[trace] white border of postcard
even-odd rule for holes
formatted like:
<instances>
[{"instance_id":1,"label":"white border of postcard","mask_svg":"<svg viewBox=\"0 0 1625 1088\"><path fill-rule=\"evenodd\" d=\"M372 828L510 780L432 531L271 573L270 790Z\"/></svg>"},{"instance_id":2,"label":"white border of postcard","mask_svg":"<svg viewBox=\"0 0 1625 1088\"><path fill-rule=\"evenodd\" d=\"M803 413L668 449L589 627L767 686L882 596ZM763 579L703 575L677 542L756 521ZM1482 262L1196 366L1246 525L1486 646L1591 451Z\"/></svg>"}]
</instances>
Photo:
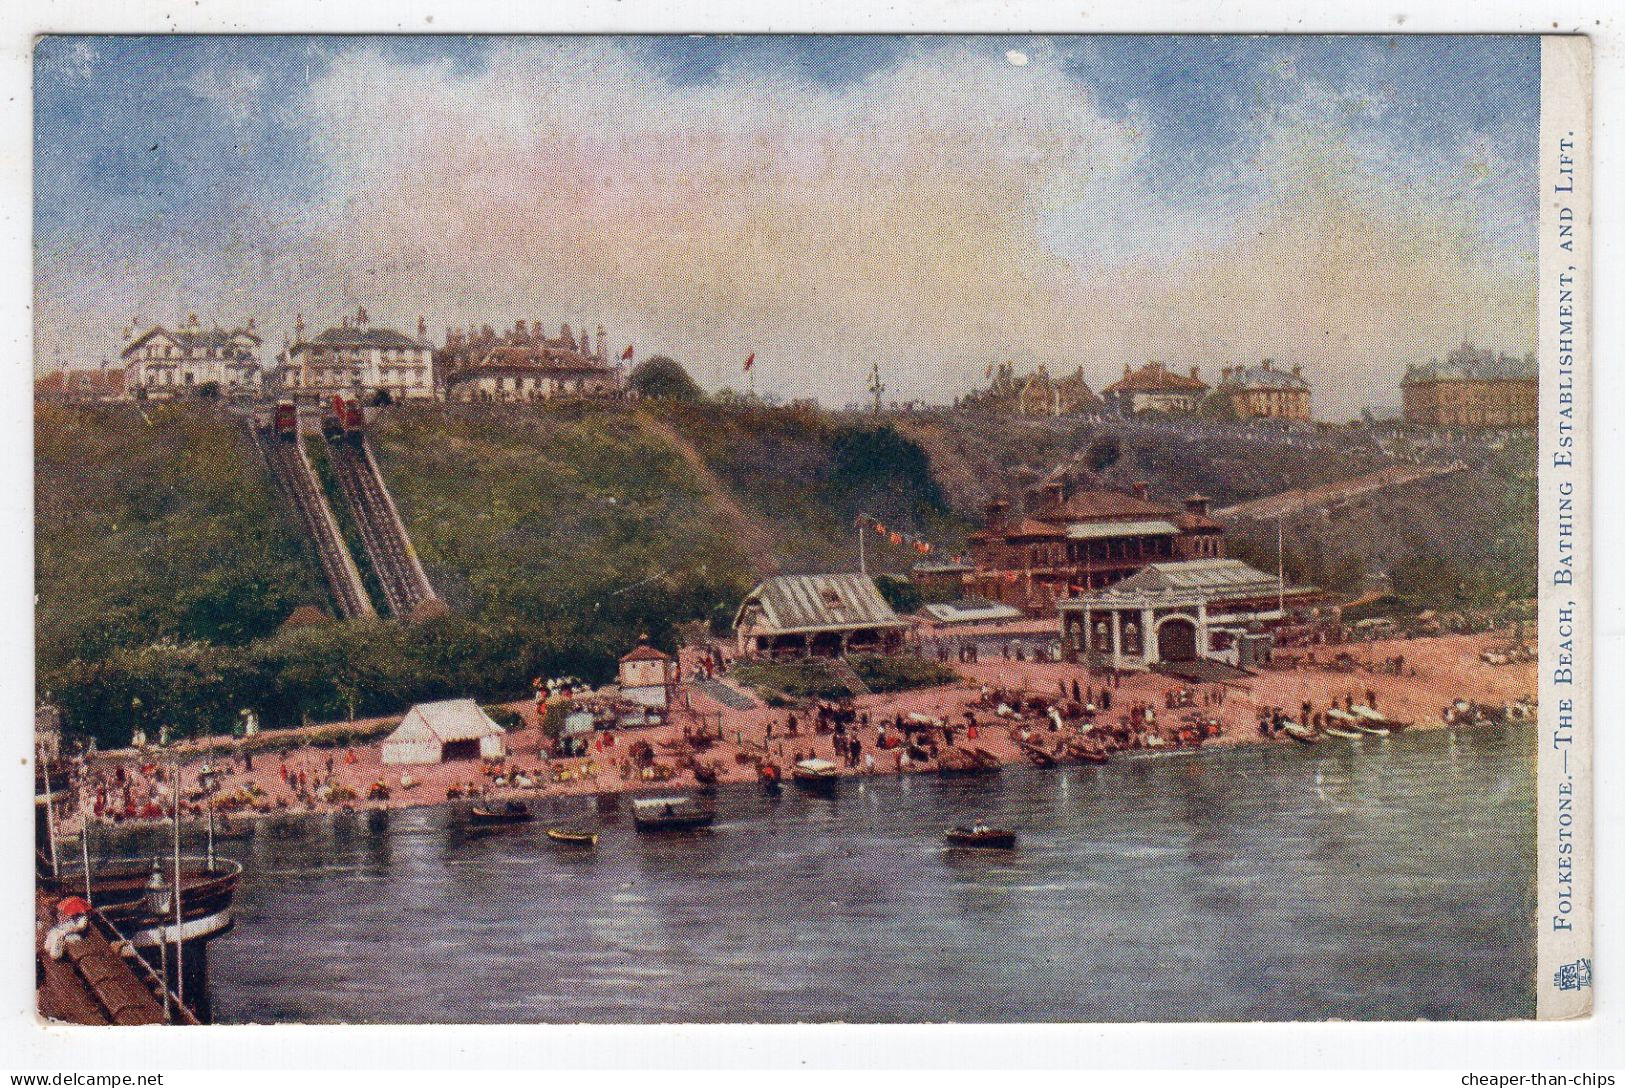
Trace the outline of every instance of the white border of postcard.
<instances>
[{"instance_id":1,"label":"white border of postcard","mask_svg":"<svg viewBox=\"0 0 1625 1088\"><path fill-rule=\"evenodd\" d=\"M1618 993L1601 974L1592 1018L1543 1023L1130 1025L917 1027L223 1027L193 1030L40 1028L33 1020L34 987L25 956L0 957L9 1030L0 1034L0 1070L15 1072L172 1069L412 1069L390 1083L428 1083L426 1070L525 1067L787 1067L1424 1068L1567 1072L1625 1066ZM9 620L0 683L10 714L11 755L25 754L32 692L30 190L32 36L44 32L994 32L1580 32L1593 35L1598 143L1584 183L1602 195L1625 191L1607 138L1619 101L1623 29L1604 0L1561 5L1485 0L1468 5L1432 0L1376 7L1354 0L1308 5L1257 2L1190 4L1175 0L1142 0L1107 11L1060 1L985 4L832 0L812 6L781 0L647 3L583 0L551 9L485 0L456 4L298 0L281 4L131 0L118 4L24 1L0 14L5 51L0 173L6 322L8 426L0 430L0 519ZM1591 533L1585 458L1599 466L1594 529L1601 540L1621 524L1613 465L1625 463L1617 418L1625 407L1625 381L1601 365L1593 383L1583 364L1591 342L1613 343L1608 307L1590 321L1589 297L1621 298L1619 246L1608 247L1606 205L1599 208L1595 276L1578 299L1578 382L1586 403L1573 424L1585 444L1573 470L1575 534L1588 548ZM1597 565L1595 603L1585 597L1588 558L1573 582L1577 722L1588 725L1584 699L1604 707L1622 705L1620 562ZM1569 917L1580 934L1588 904L1580 886L1567 914L1560 909L1560 830L1616 823L1618 790L1561 807L1560 778L1589 774L1589 753L1571 747L1569 768L1543 758L1541 765L1542 874L1541 917ZM1551 977L1579 957L1605 964L1620 892L1617 857L1606 835L1595 842L1597 945L1542 937L1539 969ZM8 932L15 944L30 920L27 821L5 821ZM1558 349L1556 280L1548 284L1547 208L1542 204L1542 382ZM1559 596L1543 597L1541 644L1543 683L1553 674ZM1578 991L1558 989L1541 997L1542 1016L1584 1015ZM1559 418L1545 411L1556 389L1542 388L1542 458L1559 449ZM1562 727L1549 684L1542 698L1541 734L1551 748ZM2 783L14 804L32 774L15 759ZM1550 574L1557 544L1543 504L1542 574ZM1543 192L1560 168L1542 124ZM1583 127L1584 95L1568 95L1561 120ZM1595 628L1595 689L1583 681L1590 630ZM1584 192L1567 203L1572 215L1586 214ZM1593 386L1598 430L1586 430ZM1605 730L1597 755L1611 757ZM272 1083L251 1074L234 1083Z\"/></svg>"}]
</instances>

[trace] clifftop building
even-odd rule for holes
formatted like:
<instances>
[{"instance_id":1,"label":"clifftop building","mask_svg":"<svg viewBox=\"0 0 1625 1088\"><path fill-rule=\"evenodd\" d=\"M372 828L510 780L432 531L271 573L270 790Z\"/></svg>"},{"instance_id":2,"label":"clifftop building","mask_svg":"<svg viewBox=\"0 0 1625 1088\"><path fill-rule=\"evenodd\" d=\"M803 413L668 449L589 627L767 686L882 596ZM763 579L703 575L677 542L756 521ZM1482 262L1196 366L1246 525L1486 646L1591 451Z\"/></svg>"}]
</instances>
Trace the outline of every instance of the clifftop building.
<instances>
[{"instance_id":1,"label":"clifftop building","mask_svg":"<svg viewBox=\"0 0 1625 1088\"><path fill-rule=\"evenodd\" d=\"M138 332L141 322L138 317L123 331L127 344L120 355L125 365L124 388L134 396L163 398L196 391L207 384L224 393L257 390L261 384L260 340L251 317L242 326L229 330L201 325L196 314L190 314L185 322L173 330L157 324Z\"/></svg>"},{"instance_id":2,"label":"clifftop building","mask_svg":"<svg viewBox=\"0 0 1625 1088\"><path fill-rule=\"evenodd\" d=\"M965 407L1030 416L1096 415L1103 410L1104 404L1089 386L1080 367L1068 376L1053 377L1042 363L1032 374L1016 375L1013 364L1006 362L997 368L987 389L976 391L963 402Z\"/></svg>"},{"instance_id":3,"label":"clifftop building","mask_svg":"<svg viewBox=\"0 0 1625 1088\"><path fill-rule=\"evenodd\" d=\"M1190 367L1188 377L1171 371L1161 363L1154 361L1137 370L1125 364L1123 377L1105 388L1101 394L1108 406L1119 414L1127 416L1149 411L1171 414L1186 414L1195 412L1211 388L1199 378L1199 367Z\"/></svg>"},{"instance_id":4,"label":"clifftop building","mask_svg":"<svg viewBox=\"0 0 1625 1088\"><path fill-rule=\"evenodd\" d=\"M1223 398L1236 419L1280 419L1306 421L1310 419L1311 389L1301 374L1301 367L1295 364L1288 370L1277 369L1272 360L1266 359L1258 366L1226 366L1213 396Z\"/></svg>"},{"instance_id":5,"label":"clifftop building","mask_svg":"<svg viewBox=\"0 0 1625 1088\"><path fill-rule=\"evenodd\" d=\"M354 316L341 319L341 324L307 338L302 315L297 316L293 341L279 357L278 383L284 395L322 397L334 394L359 397L385 392L395 399L425 399L436 395L432 345L425 340L426 321L419 317L416 338L391 329L371 325L365 306L359 308Z\"/></svg>"},{"instance_id":6,"label":"clifftop building","mask_svg":"<svg viewBox=\"0 0 1625 1088\"><path fill-rule=\"evenodd\" d=\"M41 375L35 379L34 392L35 398L68 401L101 401L122 400L125 395L126 372L123 368L105 368L99 369L80 368L57 370Z\"/></svg>"},{"instance_id":7,"label":"clifftop building","mask_svg":"<svg viewBox=\"0 0 1625 1088\"><path fill-rule=\"evenodd\" d=\"M477 330L447 329L445 346L439 354L447 399L468 402L520 402L545 400L558 396L619 396L625 382L618 366L608 358L606 332L600 325L593 343L584 329L578 337L566 323L557 337L548 337L541 323L519 320L506 332L499 334L488 325Z\"/></svg>"},{"instance_id":8,"label":"clifftop building","mask_svg":"<svg viewBox=\"0 0 1625 1088\"><path fill-rule=\"evenodd\" d=\"M1521 358L1478 348L1465 340L1460 347L1450 352L1442 365L1435 359L1422 366L1408 366L1401 384L1404 422L1423 426L1481 428L1526 428L1535 426L1538 401L1538 374L1536 358L1532 351Z\"/></svg>"}]
</instances>

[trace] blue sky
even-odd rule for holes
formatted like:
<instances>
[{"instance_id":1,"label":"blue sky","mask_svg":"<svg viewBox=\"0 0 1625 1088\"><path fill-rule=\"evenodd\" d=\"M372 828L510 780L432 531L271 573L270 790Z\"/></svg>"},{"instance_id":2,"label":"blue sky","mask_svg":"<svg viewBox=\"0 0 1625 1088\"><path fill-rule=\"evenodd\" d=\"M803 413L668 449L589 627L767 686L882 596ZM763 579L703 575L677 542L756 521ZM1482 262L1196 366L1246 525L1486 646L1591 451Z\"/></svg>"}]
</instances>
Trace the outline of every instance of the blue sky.
<instances>
[{"instance_id":1,"label":"blue sky","mask_svg":"<svg viewBox=\"0 0 1625 1088\"><path fill-rule=\"evenodd\" d=\"M1038 320L1009 318L1010 308L1087 306L1102 276L1161 277L1162 296L1192 303L1183 328L1148 351L1202 355L1201 300L1190 295L1192 261L1252 259L1226 250L1324 214L1326 233L1392 234L1381 253L1422 262L1429 246L1447 247L1467 301L1447 301L1430 278L1437 329L1481 326L1522 288L1496 279L1516 272L1531 296L1540 48L1536 37L568 38L47 37L36 48L36 232L41 360L116 354L117 326L134 312L158 318L185 304L210 312L249 307L274 324L296 309L327 313L388 281L388 304L420 280L426 289L395 317L428 308L432 325L501 320L520 303L544 316L593 306L631 338L685 352L712 385L729 377L725 354L766 333L773 353L829 356L806 296L813 265L740 264L748 224L805 217L863 250L879 230L901 267L919 269L918 296L991 300L986 314L938 313L931 350L897 360L919 392L979 371L989 351L1061 365ZM600 276L521 300L507 287L444 283L415 243L375 212L470 202L462 222L477 221L473 184L431 177L472 161L492 163L489 184L510 193L581 177L586 147L617 176L645 179L619 196L644 234L629 233L577 186L579 230ZM684 196L651 169L650 154L681 166L678 176L752 177L694 226L737 238L711 265L686 268L687 227L649 248L640 241ZM855 356L800 368L788 392L845 400L868 364ZM474 268L535 263L541 281L559 239L540 233L521 243L481 237ZM1096 371L1123 338L1100 314L1058 318ZM673 282L643 306L613 273L650 251ZM941 183L858 217L851 197L922 171ZM761 327L710 330L732 289ZM1219 354L1244 352L1260 336L1240 327L1212 333ZM944 221L987 236L967 255L938 238ZM988 293L958 279L980 264L1004 285ZM774 161L774 146L817 149L818 163ZM1258 312L1285 301L1265 263ZM1255 344L1260 357L1317 342L1308 330L1285 345ZM850 268L825 293L852 297ZM1507 340L1523 327L1485 329ZM898 271L874 276L876 294Z\"/></svg>"}]
</instances>

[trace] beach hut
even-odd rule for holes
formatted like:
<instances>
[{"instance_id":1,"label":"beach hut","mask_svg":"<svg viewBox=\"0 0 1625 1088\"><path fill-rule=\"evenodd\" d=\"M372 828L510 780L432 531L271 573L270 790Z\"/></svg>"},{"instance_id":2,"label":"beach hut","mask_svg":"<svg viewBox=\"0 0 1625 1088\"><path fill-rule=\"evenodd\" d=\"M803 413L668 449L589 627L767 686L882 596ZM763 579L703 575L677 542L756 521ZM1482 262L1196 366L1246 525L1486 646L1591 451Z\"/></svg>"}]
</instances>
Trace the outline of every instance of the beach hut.
<instances>
[{"instance_id":1,"label":"beach hut","mask_svg":"<svg viewBox=\"0 0 1625 1088\"><path fill-rule=\"evenodd\" d=\"M645 707L662 710L668 707L676 677L675 664L669 656L649 644L648 636L644 634L636 648L619 660L618 679L621 697Z\"/></svg>"},{"instance_id":2,"label":"beach hut","mask_svg":"<svg viewBox=\"0 0 1625 1088\"><path fill-rule=\"evenodd\" d=\"M405 716L400 726L382 742L382 761L386 764L430 764L452 760L482 758L499 759L506 755L506 734L473 699L455 699L415 705Z\"/></svg>"}]
</instances>

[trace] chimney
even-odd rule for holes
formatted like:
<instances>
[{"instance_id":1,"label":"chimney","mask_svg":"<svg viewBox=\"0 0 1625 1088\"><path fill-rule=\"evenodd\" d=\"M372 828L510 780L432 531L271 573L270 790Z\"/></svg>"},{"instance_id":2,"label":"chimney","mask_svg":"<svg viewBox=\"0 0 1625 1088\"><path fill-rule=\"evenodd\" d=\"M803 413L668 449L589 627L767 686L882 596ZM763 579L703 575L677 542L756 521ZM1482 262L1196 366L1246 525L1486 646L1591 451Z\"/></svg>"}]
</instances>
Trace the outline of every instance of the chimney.
<instances>
[{"instance_id":1,"label":"chimney","mask_svg":"<svg viewBox=\"0 0 1625 1088\"><path fill-rule=\"evenodd\" d=\"M251 332L255 330L255 319L253 316L249 316L246 321L246 330Z\"/></svg>"},{"instance_id":2,"label":"chimney","mask_svg":"<svg viewBox=\"0 0 1625 1088\"><path fill-rule=\"evenodd\" d=\"M1185 499L1185 508L1188 513L1195 516L1207 516L1209 509L1210 500L1206 495L1194 494Z\"/></svg>"},{"instance_id":3,"label":"chimney","mask_svg":"<svg viewBox=\"0 0 1625 1088\"><path fill-rule=\"evenodd\" d=\"M1123 376L1125 379L1129 377L1131 373L1131 368L1129 364L1125 362L1124 367Z\"/></svg>"},{"instance_id":4,"label":"chimney","mask_svg":"<svg viewBox=\"0 0 1625 1088\"><path fill-rule=\"evenodd\" d=\"M296 314L295 327L295 341L302 341L304 337L304 323L302 318L302 314Z\"/></svg>"},{"instance_id":5,"label":"chimney","mask_svg":"<svg viewBox=\"0 0 1625 1088\"><path fill-rule=\"evenodd\" d=\"M1136 498L1142 501L1148 500L1149 489L1147 483L1143 481L1138 481L1133 484L1133 493Z\"/></svg>"},{"instance_id":6,"label":"chimney","mask_svg":"<svg viewBox=\"0 0 1625 1088\"><path fill-rule=\"evenodd\" d=\"M1052 480L1044 484L1041 489L1041 496L1042 510L1053 510L1058 508L1065 502L1065 483L1059 480Z\"/></svg>"},{"instance_id":7,"label":"chimney","mask_svg":"<svg viewBox=\"0 0 1625 1088\"><path fill-rule=\"evenodd\" d=\"M984 505L984 510L987 530L993 532L999 532L1006 528L1009 503L1003 500L996 499L988 502Z\"/></svg>"},{"instance_id":8,"label":"chimney","mask_svg":"<svg viewBox=\"0 0 1625 1088\"><path fill-rule=\"evenodd\" d=\"M1301 364L1297 363L1294 363L1291 368L1291 373L1293 377L1302 379L1301 368Z\"/></svg>"},{"instance_id":9,"label":"chimney","mask_svg":"<svg viewBox=\"0 0 1625 1088\"><path fill-rule=\"evenodd\" d=\"M188 315L187 325L189 329L197 329L199 325L199 319L197 313L192 313Z\"/></svg>"},{"instance_id":10,"label":"chimney","mask_svg":"<svg viewBox=\"0 0 1625 1088\"><path fill-rule=\"evenodd\" d=\"M356 328L365 330L369 323L368 315L364 306L358 306L356 317Z\"/></svg>"},{"instance_id":11,"label":"chimney","mask_svg":"<svg viewBox=\"0 0 1625 1088\"><path fill-rule=\"evenodd\" d=\"M1199 380L1199 368L1193 365L1190 369L1190 378L1193 380Z\"/></svg>"},{"instance_id":12,"label":"chimney","mask_svg":"<svg viewBox=\"0 0 1625 1088\"><path fill-rule=\"evenodd\" d=\"M417 334L419 340L426 340L427 336L427 331L426 318L422 315L420 315L417 322Z\"/></svg>"},{"instance_id":13,"label":"chimney","mask_svg":"<svg viewBox=\"0 0 1625 1088\"><path fill-rule=\"evenodd\" d=\"M522 340L528 335L526 321L523 319L516 319L514 323L514 331L516 335L516 339Z\"/></svg>"},{"instance_id":14,"label":"chimney","mask_svg":"<svg viewBox=\"0 0 1625 1088\"><path fill-rule=\"evenodd\" d=\"M1273 371L1273 359L1267 358L1262 360L1261 366L1264 371Z\"/></svg>"},{"instance_id":15,"label":"chimney","mask_svg":"<svg viewBox=\"0 0 1625 1088\"><path fill-rule=\"evenodd\" d=\"M596 331L595 357L600 361L607 361L607 334L603 324L598 324Z\"/></svg>"}]
</instances>

